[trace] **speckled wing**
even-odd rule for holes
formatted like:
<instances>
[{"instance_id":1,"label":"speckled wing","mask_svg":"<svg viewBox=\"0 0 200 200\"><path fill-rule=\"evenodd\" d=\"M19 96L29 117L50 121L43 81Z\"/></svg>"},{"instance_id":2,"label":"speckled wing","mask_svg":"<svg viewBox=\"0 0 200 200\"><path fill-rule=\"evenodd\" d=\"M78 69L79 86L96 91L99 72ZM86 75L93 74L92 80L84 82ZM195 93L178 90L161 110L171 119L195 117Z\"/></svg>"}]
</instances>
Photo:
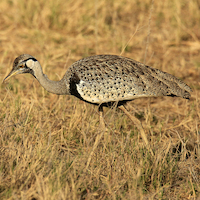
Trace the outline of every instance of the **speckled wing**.
<instances>
[{"instance_id":1,"label":"speckled wing","mask_svg":"<svg viewBox=\"0 0 200 200\"><path fill-rule=\"evenodd\" d=\"M72 91L77 97L81 98L86 101L99 104L104 103L110 102L131 100L137 98L141 97L158 96L179 96L185 98L189 98L191 90L187 85L180 80L173 76L157 69L152 68L128 58L112 55L99 55L82 59L76 62L70 67L66 76L70 79L69 82L73 79L72 76L77 80L73 83L77 86L72 88L77 92Z\"/></svg>"}]
</instances>

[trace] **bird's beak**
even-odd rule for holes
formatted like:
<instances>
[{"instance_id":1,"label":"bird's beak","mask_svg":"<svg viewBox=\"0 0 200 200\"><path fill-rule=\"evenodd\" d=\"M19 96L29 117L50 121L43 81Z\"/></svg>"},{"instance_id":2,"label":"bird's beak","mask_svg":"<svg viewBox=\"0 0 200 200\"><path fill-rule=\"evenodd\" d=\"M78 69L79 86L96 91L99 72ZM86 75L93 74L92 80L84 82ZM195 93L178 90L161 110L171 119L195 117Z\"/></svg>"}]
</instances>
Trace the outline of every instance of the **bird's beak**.
<instances>
[{"instance_id":1,"label":"bird's beak","mask_svg":"<svg viewBox=\"0 0 200 200\"><path fill-rule=\"evenodd\" d=\"M2 83L6 82L4 81L7 80L11 77L19 73L19 71L17 70L12 70L4 79Z\"/></svg>"}]
</instances>

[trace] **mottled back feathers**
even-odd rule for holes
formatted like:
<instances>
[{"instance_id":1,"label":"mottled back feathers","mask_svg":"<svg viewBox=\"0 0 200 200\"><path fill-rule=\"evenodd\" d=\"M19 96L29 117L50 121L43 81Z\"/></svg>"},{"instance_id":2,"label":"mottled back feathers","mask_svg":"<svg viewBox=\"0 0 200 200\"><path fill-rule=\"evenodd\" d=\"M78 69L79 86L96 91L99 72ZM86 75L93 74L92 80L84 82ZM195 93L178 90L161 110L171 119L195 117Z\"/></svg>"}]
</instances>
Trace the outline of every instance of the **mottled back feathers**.
<instances>
[{"instance_id":1,"label":"mottled back feathers","mask_svg":"<svg viewBox=\"0 0 200 200\"><path fill-rule=\"evenodd\" d=\"M118 101L118 102L132 100L139 97L176 96L188 99L192 90L183 82L177 78L169 74L145 65L128 58L123 57L114 55L98 55L82 59L76 62L70 66L66 73L64 77L70 85L71 94L76 96L88 102L93 103L99 104Z\"/></svg>"}]
</instances>

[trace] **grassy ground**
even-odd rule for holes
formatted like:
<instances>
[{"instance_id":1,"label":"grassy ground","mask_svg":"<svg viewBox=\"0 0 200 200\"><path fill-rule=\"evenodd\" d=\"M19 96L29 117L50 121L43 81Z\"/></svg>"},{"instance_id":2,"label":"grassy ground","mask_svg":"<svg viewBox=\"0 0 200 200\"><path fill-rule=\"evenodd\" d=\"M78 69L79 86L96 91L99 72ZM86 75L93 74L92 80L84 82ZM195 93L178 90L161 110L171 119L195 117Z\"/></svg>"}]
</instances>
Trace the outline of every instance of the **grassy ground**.
<instances>
[{"instance_id":1,"label":"grassy ground","mask_svg":"<svg viewBox=\"0 0 200 200\"><path fill-rule=\"evenodd\" d=\"M0 0L0 81L4 78L12 68L13 59L23 53L31 54L39 60L45 72L51 80L59 80L72 63L80 58L96 54L115 54L129 57L175 75L192 87L193 91L190 101L179 98L162 97L164 98L139 99L131 102L131 114L136 116L142 123L154 156L150 153L141 137L140 132L124 113L118 110L106 109L104 118L108 129L95 151L87 171L86 165L96 137L102 131L99 127L99 119L97 107L85 103L71 96L56 96L45 91L31 75L21 75L12 78L0 87L0 199L92 199L200 199L200 137L199 133L200 119L199 109L200 93L199 78L200 56L200 3L196 0L155 1L123 0L97 0L93 1L85 0L51 0L47 1L23 0Z\"/></svg>"}]
</instances>

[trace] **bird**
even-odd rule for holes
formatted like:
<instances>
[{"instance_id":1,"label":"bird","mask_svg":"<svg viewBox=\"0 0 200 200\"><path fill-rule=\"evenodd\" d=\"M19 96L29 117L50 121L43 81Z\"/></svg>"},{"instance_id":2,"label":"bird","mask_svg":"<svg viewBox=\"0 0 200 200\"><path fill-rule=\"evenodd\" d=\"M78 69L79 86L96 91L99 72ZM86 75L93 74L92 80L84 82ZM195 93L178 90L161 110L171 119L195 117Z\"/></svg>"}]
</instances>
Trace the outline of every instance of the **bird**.
<instances>
[{"instance_id":1,"label":"bird","mask_svg":"<svg viewBox=\"0 0 200 200\"><path fill-rule=\"evenodd\" d=\"M62 79L58 81L52 81L45 75L39 62L36 58L28 54L23 54L14 59L13 68L3 81L4 82L14 75L26 73L32 74L47 91L59 95L72 95L88 103L98 105L100 114L100 123L103 128L106 128L103 119L103 106L110 107L114 104L128 115L128 116L138 127L145 142L149 146L148 141L140 121L129 113L124 106L128 101L143 97L158 97L163 96L180 97L185 99L189 99L191 95L192 89L186 84L183 81L172 75L144 64L142 63L126 57L115 55L96 55L80 59L72 64L67 70ZM94 150L103 134L102 132L101 136L97 136L93 149ZM92 153L91 153L88 160L87 168L91 159Z\"/></svg>"},{"instance_id":2,"label":"bird","mask_svg":"<svg viewBox=\"0 0 200 200\"><path fill-rule=\"evenodd\" d=\"M191 88L179 79L172 75L128 58L116 55L97 55L84 58L73 63L68 69L63 77L60 81L52 81L43 73L42 68L37 59L30 55L26 54L22 54L14 60L13 67L10 73L5 78L3 82L14 75L19 74L28 73L32 74L47 91L59 95L73 95L86 102L97 105L108 106L112 105L113 102L118 102L118 106L122 105L127 102L141 97L157 97L162 96L181 97L186 99L190 99L190 92L192 92Z\"/></svg>"},{"instance_id":3,"label":"bird","mask_svg":"<svg viewBox=\"0 0 200 200\"><path fill-rule=\"evenodd\" d=\"M192 92L191 88L179 79L172 75L129 58L116 55L96 55L80 59L72 64L67 70L61 81L52 81L44 74L41 66L38 60L29 54L23 54L15 58L11 72L7 75L3 81L4 82L14 75L26 73L32 74L47 91L59 95L72 95L88 103L98 105L101 114L104 106L111 107L113 103L117 103L117 107L123 108L123 106L126 102L142 97L157 97L162 96L181 97L186 99L190 99L190 92Z\"/></svg>"}]
</instances>

